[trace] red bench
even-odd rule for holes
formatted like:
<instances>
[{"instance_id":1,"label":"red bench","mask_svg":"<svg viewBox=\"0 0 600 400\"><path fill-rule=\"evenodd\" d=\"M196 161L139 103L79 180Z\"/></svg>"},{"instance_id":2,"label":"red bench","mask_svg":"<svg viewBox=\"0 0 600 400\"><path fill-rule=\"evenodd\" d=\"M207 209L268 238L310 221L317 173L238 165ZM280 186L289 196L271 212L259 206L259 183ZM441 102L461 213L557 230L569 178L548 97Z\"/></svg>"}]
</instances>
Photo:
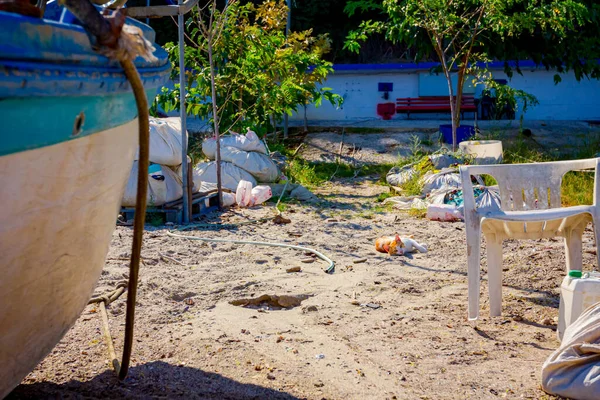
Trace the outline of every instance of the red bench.
<instances>
[{"instance_id":1,"label":"red bench","mask_svg":"<svg viewBox=\"0 0 600 400\"><path fill-rule=\"evenodd\" d=\"M407 113L407 118L410 118L410 113L424 113L447 112L451 112L449 96L433 96L429 97L407 98L400 98L396 99L396 113ZM463 96L461 100L461 113L464 118L464 112L473 112L477 117L477 105L474 96Z\"/></svg>"}]
</instances>

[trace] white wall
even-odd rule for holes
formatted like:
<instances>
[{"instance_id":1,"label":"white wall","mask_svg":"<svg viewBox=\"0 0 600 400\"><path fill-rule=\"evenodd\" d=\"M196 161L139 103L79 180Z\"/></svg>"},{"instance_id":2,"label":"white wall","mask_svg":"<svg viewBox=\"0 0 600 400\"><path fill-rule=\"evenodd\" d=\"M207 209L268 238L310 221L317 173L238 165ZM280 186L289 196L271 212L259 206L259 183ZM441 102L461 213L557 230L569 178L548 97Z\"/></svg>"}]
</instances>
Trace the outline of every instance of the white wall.
<instances>
[{"instance_id":1,"label":"white wall","mask_svg":"<svg viewBox=\"0 0 600 400\"><path fill-rule=\"evenodd\" d=\"M419 74L425 71L418 71L391 73L370 73L362 71L359 73L344 72L331 74L323 86L332 87L334 92L344 97L345 101L341 109L337 110L326 101L319 109L312 106L307 107L307 116L309 120L355 120L379 118L376 113L376 104L391 101L399 97L419 97ZM522 69L523 76L515 74L509 83L512 87L523 90L537 97L540 104L528 110L524 118L530 120L600 120L600 81L585 79L578 83L572 74L562 76L562 82L555 86L553 78L555 73L551 71L527 69ZM392 82L394 86L388 101L382 98L383 93L378 92L378 82ZM420 114L410 118L436 118L445 115L439 114ZM508 79L502 71L494 71L494 77L498 79ZM303 110L293 116L291 120L303 120ZM396 114L393 119L406 119L406 114Z\"/></svg>"}]
</instances>

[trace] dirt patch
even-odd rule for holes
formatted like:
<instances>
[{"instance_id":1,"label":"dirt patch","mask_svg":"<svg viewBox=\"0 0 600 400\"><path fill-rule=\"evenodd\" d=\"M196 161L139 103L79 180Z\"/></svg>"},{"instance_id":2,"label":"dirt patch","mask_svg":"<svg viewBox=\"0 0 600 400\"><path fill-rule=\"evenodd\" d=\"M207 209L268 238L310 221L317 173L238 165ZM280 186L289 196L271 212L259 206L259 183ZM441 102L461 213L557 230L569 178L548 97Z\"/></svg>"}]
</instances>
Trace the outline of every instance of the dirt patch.
<instances>
[{"instance_id":1,"label":"dirt patch","mask_svg":"<svg viewBox=\"0 0 600 400\"><path fill-rule=\"evenodd\" d=\"M166 236L166 228L148 229L142 254L147 264L141 267L136 318L136 334L130 378L120 384L109 370L97 307L88 306L70 332L8 398L101 398L312 399L442 399L545 398L539 388L541 364L559 344L555 332L558 309L558 289L566 268L562 240L509 241L504 244L503 316L490 319L487 291L486 251L482 245L481 320L471 324L467 319L467 273L464 223L432 222L381 209L375 198L389 189L366 177L330 182L316 189L322 203L307 205L289 205L284 215L292 221L288 224L262 223L222 229L190 230L186 234L217 238L280 242L314 248L336 261L335 274L324 273L322 260L304 264L307 254L298 250L191 241ZM96 290L97 294L109 291L126 276L132 235L131 227L118 227L114 233L106 266ZM393 258L374 251L375 238L396 233L414 236L416 240L428 244L429 252ZM300 307L279 311L238 307L229 303L238 299L252 299L269 292L285 297L310 292ZM275 215L272 208L266 206L209 215L202 223L236 223ZM109 306L111 328L118 352L122 348L125 296ZM584 231L584 268L591 269L595 263L593 231ZM302 272L286 272L298 266Z\"/></svg>"}]
</instances>

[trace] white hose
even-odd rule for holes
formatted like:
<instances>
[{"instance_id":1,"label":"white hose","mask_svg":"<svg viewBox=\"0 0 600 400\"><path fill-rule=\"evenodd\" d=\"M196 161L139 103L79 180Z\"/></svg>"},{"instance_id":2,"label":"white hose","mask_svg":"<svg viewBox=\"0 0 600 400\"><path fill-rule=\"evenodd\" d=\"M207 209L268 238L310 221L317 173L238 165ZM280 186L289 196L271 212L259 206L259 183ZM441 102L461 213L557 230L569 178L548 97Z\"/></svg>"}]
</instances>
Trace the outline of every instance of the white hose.
<instances>
[{"instance_id":1,"label":"white hose","mask_svg":"<svg viewBox=\"0 0 600 400\"><path fill-rule=\"evenodd\" d=\"M291 245L280 243L273 243L254 241L250 241L227 239L221 239L205 238L193 236L176 234L170 231L166 233L168 236L187 239L192 240L198 240L208 242L226 243L243 244L247 244L259 246L281 247L285 248L289 248L297 250L309 252L315 255L321 259L329 263L329 267L324 271L328 273L333 273L335 266L333 261L329 258L323 254L313 249L301 246Z\"/></svg>"}]
</instances>

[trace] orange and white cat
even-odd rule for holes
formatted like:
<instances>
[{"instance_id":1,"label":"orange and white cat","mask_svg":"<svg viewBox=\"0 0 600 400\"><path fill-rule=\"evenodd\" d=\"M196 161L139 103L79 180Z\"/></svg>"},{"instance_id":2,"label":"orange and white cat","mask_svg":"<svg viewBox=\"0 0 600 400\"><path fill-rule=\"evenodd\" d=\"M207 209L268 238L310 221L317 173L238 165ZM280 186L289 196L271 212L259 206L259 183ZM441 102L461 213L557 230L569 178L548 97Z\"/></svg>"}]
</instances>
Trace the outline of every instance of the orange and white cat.
<instances>
[{"instance_id":1,"label":"orange and white cat","mask_svg":"<svg viewBox=\"0 0 600 400\"><path fill-rule=\"evenodd\" d=\"M418 251L422 253L427 253L427 245L422 245L415 241L412 236L407 238L406 236L402 238L397 234L394 236L390 236L378 238L375 243L375 247L378 252L387 253L390 255L402 255L413 252Z\"/></svg>"}]
</instances>

